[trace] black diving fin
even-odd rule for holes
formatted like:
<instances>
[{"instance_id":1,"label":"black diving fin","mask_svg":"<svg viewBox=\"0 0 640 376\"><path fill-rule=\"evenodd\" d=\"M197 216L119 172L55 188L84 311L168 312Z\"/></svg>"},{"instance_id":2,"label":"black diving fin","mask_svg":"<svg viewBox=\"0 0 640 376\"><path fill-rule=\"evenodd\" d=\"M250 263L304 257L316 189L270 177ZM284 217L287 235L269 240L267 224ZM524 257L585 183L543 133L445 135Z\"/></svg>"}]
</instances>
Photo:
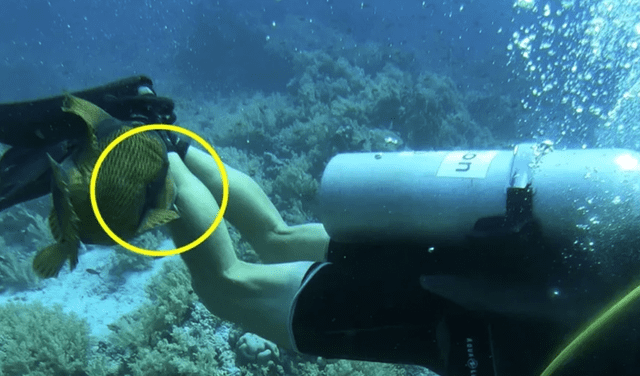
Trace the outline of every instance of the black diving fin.
<instances>
[{"instance_id":1,"label":"black diving fin","mask_svg":"<svg viewBox=\"0 0 640 376\"><path fill-rule=\"evenodd\" d=\"M42 196L50 193L51 169L47 154L59 163L72 154L86 134L86 125L80 117L61 110L65 95L30 101L0 104L0 143L12 146L0 157L0 211L22 202ZM144 124L159 123L172 124L176 119L173 99L156 96L152 86L152 80L145 76L134 76L71 94L95 104L119 120Z\"/></svg>"},{"instance_id":2,"label":"black diving fin","mask_svg":"<svg viewBox=\"0 0 640 376\"><path fill-rule=\"evenodd\" d=\"M86 127L81 119L75 115L61 111L64 95L30 101L0 104L0 143L15 146L31 148L54 144L63 140L76 139L84 134ZM70 94L86 100L98 106L114 117L121 120L137 120L143 123L171 123L175 122L174 104L171 98L157 97L153 91L151 79L145 76L133 76L104 85Z\"/></svg>"}]
</instances>

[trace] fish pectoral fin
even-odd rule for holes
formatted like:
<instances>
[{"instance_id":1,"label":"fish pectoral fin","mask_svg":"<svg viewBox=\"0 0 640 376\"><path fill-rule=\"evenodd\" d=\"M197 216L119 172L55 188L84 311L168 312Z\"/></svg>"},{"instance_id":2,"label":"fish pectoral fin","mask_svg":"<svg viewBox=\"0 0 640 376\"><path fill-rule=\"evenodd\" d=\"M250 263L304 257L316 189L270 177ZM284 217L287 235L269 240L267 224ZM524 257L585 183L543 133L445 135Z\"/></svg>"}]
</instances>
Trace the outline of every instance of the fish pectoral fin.
<instances>
[{"instance_id":1,"label":"fish pectoral fin","mask_svg":"<svg viewBox=\"0 0 640 376\"><path fill-rule=\"evenodd\" d=\"M67 260L70 260L71 271L74 269L78 262L78 242L59 242L48 246L41 250L36 256L33 261L33 269L41 278L49 278L57 276L62 267Z\"/></svg>"},{"instance_id":2,"label":"fish pectoral fin","mask_svg":"<svg viewBox=\"0 0 640 376\"><path fill-rule=\"evenodd\" d=\"M180 217L176 211L165 209L150 209L147 213L144 218L140 227L137 232L139 234L154 228L160 226L164 225Z\"/></svg>"}]
</instances>

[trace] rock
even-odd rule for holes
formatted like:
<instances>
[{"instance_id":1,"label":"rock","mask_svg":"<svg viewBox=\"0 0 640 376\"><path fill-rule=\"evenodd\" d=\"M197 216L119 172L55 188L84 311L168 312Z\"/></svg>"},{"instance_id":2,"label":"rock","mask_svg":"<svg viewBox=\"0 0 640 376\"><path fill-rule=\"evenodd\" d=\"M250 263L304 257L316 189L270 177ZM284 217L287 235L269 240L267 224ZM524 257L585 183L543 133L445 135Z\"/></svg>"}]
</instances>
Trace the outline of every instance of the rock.
<instances>
[{"instance_id":1,"label":"rock","mask_svg":"<svg viewBox=\"0 0 640 376\"><path fill-rule=\"evenodd\" d=\"M277 362L279 359L279 350L276 344L252 333L244 333L239 339L236 345L237 347L237 353L242 360L255 363L262 365L267 365L271 361Z\"/></svg>"}]
</instances>

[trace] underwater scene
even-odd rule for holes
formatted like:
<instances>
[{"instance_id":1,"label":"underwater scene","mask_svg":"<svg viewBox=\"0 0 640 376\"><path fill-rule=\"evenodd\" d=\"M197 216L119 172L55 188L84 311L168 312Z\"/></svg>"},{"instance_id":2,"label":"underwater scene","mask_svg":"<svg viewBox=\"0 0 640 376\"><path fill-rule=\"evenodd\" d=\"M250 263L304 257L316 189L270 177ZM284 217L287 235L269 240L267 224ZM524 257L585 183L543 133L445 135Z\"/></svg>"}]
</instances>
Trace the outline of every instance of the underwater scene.
<instances>
[{"instance_id":1,"label":"underwater scene","mask_svg":"<svg viewBox=\"0 0 640 376\"><path fill-rule=\"evenodd\" d=\"M3 0L0 34L0 376L249 375L290 376L419 376L640 375L640 30L640 0L339 0ZM174 124L190 134L164 128L116 138L145 124ZM100 222L106 222L124 244L118 244Z\"/></svg>"}]
</instances>

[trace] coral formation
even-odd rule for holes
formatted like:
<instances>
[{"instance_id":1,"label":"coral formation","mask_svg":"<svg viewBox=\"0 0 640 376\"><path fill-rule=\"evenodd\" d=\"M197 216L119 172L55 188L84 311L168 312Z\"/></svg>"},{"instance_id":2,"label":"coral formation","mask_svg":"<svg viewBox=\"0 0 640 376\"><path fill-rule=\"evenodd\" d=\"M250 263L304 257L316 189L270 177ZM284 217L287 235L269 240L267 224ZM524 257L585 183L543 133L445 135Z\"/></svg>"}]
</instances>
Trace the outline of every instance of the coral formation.
<instances>
[{"instance_id":1,"label":"coral formation","mask_svg":"<svg viewBox=\"0 0 640 376\"><path fill-rule=\"evenodd\" d=\"M71 314L65 314L60 306L46 307L41 304L22 304L11 303L0 307L0 369L0 375L27 375L32 376L55 375L83 375L87 365L87 349L89 342L89 328L87 322Z\"/></svg>"},{"instance_id":2,"label":"coral formation","mask_svg":"<svg viewBox=\"0 0 640 376\"><path fill-rule=\"evenodd\" d=\"M196 109L191 102L178 102L178 110L187 125L191 124L214 144L225 157L225 161L252 175L272 198L278 209L294 224L314 219L315 195L324 166L333 155L342 152L371 151L392 151L410 149L440 149L466 147L486 148L498 144L490 128L478 124L467 108L472 108L477 117L477 108L491 99L476 92L472 97L464 96L450 78L429 72L411 73L388 61L382 65L379 53L369 46L353 47L354 52L338 55L326 50L301 50L291 56L294 74L287 86L286 93L265 93L243 94L210 102L210 106L200 106ZM505 134L512 117L494 118L494 130ZM364 61L369 61L365 68L358 65ZM492 113L500 111L495 103Z\"/></svg>"},{"instance_id":3,"label":"coral formation","mask_svg":"<svg viewBox=\"0 0 640 376\"><path fill-rule=\"evenodd\" d=\"M193 339L195 333L188 331L184 326L190 311L194 310L194 303L197 299L190 287L190 278L183 263L176 261L164 263L162 270L152 278L146 288L149 300L132 313L124 316L110 327L113 333L109 343L105 345L104 354L109 360L102 360L102 365L98 368L105 374L160 375L195 375L203 372L213 375L217 375L218 363L215 359L216 351L210 347L197 348Z\"/></svg>"},{"instance_id":4,"label":"coral formation","mask_svg":"<svg viewBox=\"0 0 640 376\"><path fill-rule=\"evenodd\" d=\"M13 291L29 289L34 287L38 284L38 279L33 272L30 261L25 257L24 253L17 251L21 248L15 247L8 247L0 236L0 292L7 291Z\"/></svg>"},{"instance_id":5,"label":"coral formation","mask_svg":"<svg viewBox=\"0 0 640 376\"><path fill-rule=\"evenodd\" d=\"M262 338L252 333L244 333L239 339L236 345L237 347L239 357L246 362L254 362L261 365L266 365L269 361L278 360L279 356L279 350L276 344L268 340Z\"/></svg>"},{"instance_id":6,"label":"coral formation","mask_svg":"<svg viewBox=\"0 0 640 376\"><path fill-rule=\"evenodd\" d=\"M184 321L188 310L192 309L193 303L197 298L191 289L190 277L185 265L177 260L164 264L161 271L153 277L145 288L150 300L142 305L136 312L121 318L121 320L113 325L115 333L113 340L115 344L126 348L139 349L147 347L153 347L161 340L163 333L175 325L179 325Z\"/></svg>"},{"instance_id":7,"label":"coral formation","mask_svg":"<svg viewBox=\"0 0 640 376\"><path fill-rule=\"evenodd\" d=\"M338 360L325 365L324 362L299 364L299 368L292 375L317 376L402 376L407 374L403 368L395 365L388 364L354 361Z\"/></svg>"}]
</instances>

